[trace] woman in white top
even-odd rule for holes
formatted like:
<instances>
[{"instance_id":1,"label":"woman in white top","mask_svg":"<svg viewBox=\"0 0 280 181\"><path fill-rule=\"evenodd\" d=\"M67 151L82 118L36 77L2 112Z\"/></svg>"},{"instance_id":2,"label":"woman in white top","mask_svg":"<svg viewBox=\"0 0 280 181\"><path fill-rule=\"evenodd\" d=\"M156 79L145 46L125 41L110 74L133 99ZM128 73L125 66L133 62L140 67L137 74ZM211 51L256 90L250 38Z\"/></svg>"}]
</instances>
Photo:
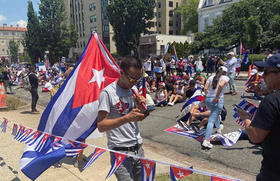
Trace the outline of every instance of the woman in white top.
<instances>
[{"instance_id":1,"label":"woman in white top","mask_svg":"<svg viewBox=\"0 0 280 181\"><path fill-rule=\"evenodd\" d=\"M223 96L225 92L227 83L228 83L229 79L226 75L227 73L227 68L223 66L218 69L218 70L215 75L209 77L204 88L204 91L206 95L205 104L206 104L206 108L211 111L211 113L209 117L205 135L205 138L202 144L202 146L210 149L214 146L210 143L210 136L211 136L214 124L215 124L218 133L220 133L223 128L222 124L220 127L220 115L223 108L224 101Z\"/></svg>"},{"instance_id":2,"label":"woman in white top","mask_svg":"<svg viewBox=\"0 0 280 181\"><path fill-rule=\"evenodd\" d=\"M182 102L183 101L184 89L184 83L183 81L179 81L181 82L174 84L177 86L174 88L174 92L171 96L168 103L169 106L173 106L174 104L178 102Z\"/></svg>"},{"instance_id":3,"label":"woman in white top","mask_svg":"<svg viewBox=\"0 0 280 181\"><path fill-rule=\"evenodd\" d=\"M160 82L159 85L159 90L156 92L155 97L155 101L154 101L157 107L158 106L163 106L167 105L167 101L168 97L167 95L167 91L165 87L165 83L164 82Z\"/></svg>"}]
</instances>

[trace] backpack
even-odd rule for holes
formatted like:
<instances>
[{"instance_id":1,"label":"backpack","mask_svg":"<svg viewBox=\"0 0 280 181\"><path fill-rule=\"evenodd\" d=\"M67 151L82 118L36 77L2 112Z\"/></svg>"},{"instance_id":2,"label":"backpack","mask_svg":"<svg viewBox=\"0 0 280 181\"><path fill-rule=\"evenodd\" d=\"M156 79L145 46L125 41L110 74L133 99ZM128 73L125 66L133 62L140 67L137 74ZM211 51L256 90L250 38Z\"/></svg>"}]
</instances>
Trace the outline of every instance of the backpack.
<instances>
[{"instance_id":1,"label":"backpack","mask_svg":"<svg viewBox=\"0 0 280 181\"><path fill-rule=\"evenodd\" d=\"M23 77L22 81L23 79L23 87L26 91L30 91L32 87L30 83L29 76L27 75L24 77Z\"/></svg>"}]
</instances>

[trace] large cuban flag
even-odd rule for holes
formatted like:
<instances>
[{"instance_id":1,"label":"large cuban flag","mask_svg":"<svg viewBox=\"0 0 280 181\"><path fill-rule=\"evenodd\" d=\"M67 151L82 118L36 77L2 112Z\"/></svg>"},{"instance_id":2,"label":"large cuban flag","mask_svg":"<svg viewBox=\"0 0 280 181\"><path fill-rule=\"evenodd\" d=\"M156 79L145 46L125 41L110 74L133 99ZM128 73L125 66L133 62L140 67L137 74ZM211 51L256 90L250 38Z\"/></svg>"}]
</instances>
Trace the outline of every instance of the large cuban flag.
<instances>
[{"instance_id":1,"label":"large cuban flag","mask_svg":"<svg viewBox=\"0 0 280 181\"><path fill-rule=\"evenodd\" d=\"M39 131L52 135L64 137L65 143L68 143L67 139L72 140L83 141L97 128L98 101L99 95L103 88L116 81L119 77L119 68L115 61L106 48L100 38L96 33L93 33L80 59L71 73L49 103L42 115L38 128ZM34 150L35 146L33 145L27 147L22 157L20 165L22 172L24 173L30 178L34 180L45 170L66 155L64 147L55 147L58 149L53 149L53 144L49 144L49 141L53 141L54 138L50 137L41 152L39 153Z\"/></svg>"}]
</instances>

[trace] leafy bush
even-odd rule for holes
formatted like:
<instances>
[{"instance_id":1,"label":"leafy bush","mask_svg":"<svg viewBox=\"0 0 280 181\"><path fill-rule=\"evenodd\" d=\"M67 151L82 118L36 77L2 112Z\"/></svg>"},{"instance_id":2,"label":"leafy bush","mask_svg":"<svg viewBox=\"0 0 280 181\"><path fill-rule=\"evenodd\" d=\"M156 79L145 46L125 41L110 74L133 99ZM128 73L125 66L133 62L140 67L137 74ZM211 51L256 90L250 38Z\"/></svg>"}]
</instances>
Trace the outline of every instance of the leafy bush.
<instances>
[{"instance_id":1,"label":"leafy bush","mask_svg":"<svg viewBox=\"0 0 280 181\"><path fill-rule=\"evenodd\" d=\"M26 105L26 103L22 101L18 98L13 96L9 96L7 95L5 96L6 100L6 105L8 108L8 110L15 110L20 107Z\"/></svg>"}]
</instances>

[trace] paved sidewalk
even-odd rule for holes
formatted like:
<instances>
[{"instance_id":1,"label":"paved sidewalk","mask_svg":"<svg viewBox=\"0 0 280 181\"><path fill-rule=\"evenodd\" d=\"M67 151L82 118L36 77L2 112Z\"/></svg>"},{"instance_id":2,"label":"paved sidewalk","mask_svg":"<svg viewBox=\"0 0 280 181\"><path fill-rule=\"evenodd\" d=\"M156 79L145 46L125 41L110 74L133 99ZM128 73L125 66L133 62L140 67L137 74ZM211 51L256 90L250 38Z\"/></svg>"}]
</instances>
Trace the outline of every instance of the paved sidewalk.
<instances>
[{"instance_id":1,"label":"paved sidewalk","mask_svg":"<svg viewBox=\"0 0 280 181\"><path fill-rule=\"evenodd\" d=\"M169 163L186 167L193 165L195 169L218 173L241 179L252 180L256 179L252 175L248 175L237 170L232 169L216 162L211 162L204 160L190 157L184 154L181 154L177 152L170 146L157 143L144 139L144 142L143 146L145 151L145 157L151 159ZM58 180L76 181L77 180L104 180L111 167L109 160L109 153L107 152L98 158L92 166L83 171L73 166L75 160L71 158L65 158L42 174L37 180L41 181ZM0 132L0 137L1 141L0 146L0 170L1 180L7 181L10 180L16 181L21 180L30 180L19 170L19 162L24 149L24 144L18 142L14 140L11 134L12 124L10 123L5 134ZM5 117L9 120L36 129L40 120L41 114L30 114L30 105L27 105L17 110L6 112L1 112L0 122L2 122L2 117ZM91 139L87 139L87 143L106 148L106 137L104 133L100 138ZM156 173L169 173L169 167L161 164L157 164ZM95 149L91 147L87 147L84 152L85 157L88 157ZM38 110L42 113L45 107L38 106ZM117 180L113 174L108 180Z\"/></svg>"}]
</instances>

